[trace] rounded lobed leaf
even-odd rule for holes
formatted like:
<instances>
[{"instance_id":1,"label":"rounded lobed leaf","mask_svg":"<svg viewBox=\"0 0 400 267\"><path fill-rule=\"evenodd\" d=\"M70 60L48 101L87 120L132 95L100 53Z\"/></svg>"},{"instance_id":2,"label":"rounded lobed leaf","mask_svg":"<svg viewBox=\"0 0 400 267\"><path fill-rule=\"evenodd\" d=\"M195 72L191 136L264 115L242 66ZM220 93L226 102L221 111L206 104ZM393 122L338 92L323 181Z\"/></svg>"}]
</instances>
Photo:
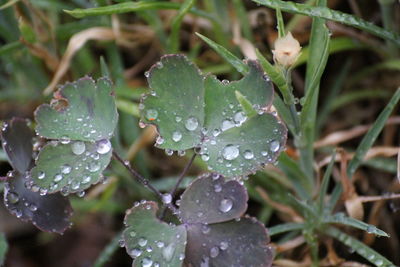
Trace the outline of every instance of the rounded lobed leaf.
<instances>
[{"instance_id":1,"label":"rounded lobed leaf","mask_svg":"<svg viewBox=\"0 0 400 267\"><path fill-rule=\"evenodd\" d=\"M234 180L225 182L223 177L215 173L197 178L186 190L181 197L180 210L180 214L184 223L214 223L227 221L242 216L247 208L248 195L246 190L243 185Z\"/></svg>"},{"instance_id":2,"label":"rounded lobed leaf","mask_svg":"<svg viewBox=\"0 0 400 267\"><path fill-rule=\"evenodd\" d=\"M34 135L32 130L27 126L26 120L18 118L13 118L9 123L5 123L2 128L1 133L2 144L3 148L6 153L13 168L21 173L25 173L31 166L33 160L32 155L33 150L32 139Z\"/></svg>"},{"instance_id":3,"label":"rounded lobed leaf","mask_svg":"<svg viewBox=\"0 0 400 267\"><path fill-rule=\"evenodd\" d=\"M31 182L30 184L31 190L38 190L44 193L52 193L60 191L64 195L76 192L80 192L86 189L91 185L99 182L102 177L102 171L106 168L110 161L112 154L112 149L110 141L107 138L96 142L88 142L76 141L60 142L52 141L45 145L41 150L36 161L36 166L31 170L30 175Z\"/></svg>"},{"instance_id":4,"label":"rounded lobed leaf","mask_svg":"<svg viewBox=\"0 0 400 267\"><path fill-rule=\"evenodd\" d=\"M123 236L127 252L134 259L133 266L161 266L170 267L181 266L185 257L186 236L187 238L186 230L183 225L177 226L163 222L156 218L156 214L158 207L156 203L143 201L144 202L138 203L131 209L127 211L124 222L126 226Z\"/></svg>"},{"instance_id":5,"label":"rounded lobed leaf","mask_svg":"<svg viewBox=\"0 0 400 267\"><path fill-rule=\"evenodd\" d=\"M236 177L254 172L258 170L262 164L271 163L275 162L281 152L284 148L286 140L287 129L273 114L264 114L262 115L256 115L248 119L239 127L229 129L215 137L211 137L202 143L202 158L207 161L210 170L232 177Z\"/></svg>"},{"instance_id":6,"label":"rounded lobed leaf","mask_svg":"<svg viewBox=\"0 0 400 267\"><path fill-rule=\"evenodd\" d=\"M35 118L37 122L36 132L41 136L50 139L93 141L104 139L109 139L112 135L118 120L118 115L113 94L111 81L106 78L97 79L97 83L92 79L88 77L84 77L73 83L68 83L55 93L51 104L44 104L39 106L35 112Z\"/></svg>"},{"instance_id":7,"label":"rounded lobed leaf","mask_svg":"<svg viewBox=\"0 0 400 267\"><path fill-rule=\"evenodd\" d=\"M62 233L71 225L69 219L72 215L72 209L69 200L59 194L42 196L37 192L33 192L24 186L27 181L23 175L16 172L12 173L13 179L11 179L5 183L4 192L4 201L5 205L10 212L12 214L25 221L30 221L38 228L43 231L60 233Z\"/></svg>"},{"instance_id":8,"label":"rounded lobed leaf","mask_svg":"<svg viewBox=\"0 0 400 267\"><path fill-rule=\"evenodd\" d=\"M204 80L200 73L199 69L183 55L166 55L146 73L149 85L152 91L150 94L142 98L141 109L141 121L149 124L153 124L157 126L160 136L157 140L157 145L161 148L166 148L176 150L183 150L191 148L200 143L201 137L201 130L204 120Z\"/></svg>"},{"instance_id":9,"label":"rounded lobed leaf","mask_svg":"<svg viewBox=\"0 0 400 267\"><path fill-rule=\"evenodd\" d=\"M241 80L234 82L220 81L213 76L203 77L197 68L184 55L169 55L162 58L160 62L153 66L147 76L152 93L142 99L141 110L142 122L156 124L159 134L155 144L161 148L175 150L182 150L197 147L202 159L207 162L210 169L230 177L235 177L247 175L261 168L262 164L274 162L286 143L287 130L278 117L269 112L273 98L273 86L269 79L256 61L248 61L249 71ZM248 112L250 107L257 111L258 115L254 112ZM241 96L242 103L238 101L237 95ZM246 107L241 107L245 98Z\"/></svg>"},{"instance_id":10,"label":"rounded lobed leaf","mask_svg":"<svg viewBox=\"0 0 400 267\"><path fill-rule=\"evenodd\" d=\"M227 222L208 225L194 224L187 225L188 237L188 242L186 248L186 255L185 264L188 266L224 266L247 267L268 267L272 265L273 254L272 249L268 246L269 238L265 227L254 218L245 217L238 220L234 220Z\"/></svg>"}]
</instances>

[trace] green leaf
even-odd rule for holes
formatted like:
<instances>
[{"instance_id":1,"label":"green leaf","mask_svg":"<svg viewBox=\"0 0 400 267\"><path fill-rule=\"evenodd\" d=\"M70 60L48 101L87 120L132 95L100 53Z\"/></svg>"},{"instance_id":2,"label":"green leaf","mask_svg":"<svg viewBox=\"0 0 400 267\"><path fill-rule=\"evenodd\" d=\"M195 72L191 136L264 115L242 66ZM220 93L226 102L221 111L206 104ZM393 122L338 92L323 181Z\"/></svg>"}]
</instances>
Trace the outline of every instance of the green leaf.
<instances>
[{"instance_id":1,"label":"green leaf","mask_svg":"<svg viewBox=\"0 0 400 267\"><path fill-rule=\"evenodd\" d=\"M393 96L382 112L381 112L376 120L372 126L368 131L357 148L354 156L349 163L347 169L347 175L351 178L356 170L362 162L367 151L371 148L384 126L386 121L392 112L394 108L400 99L400 88L398 88Z\"/></svg>"},{"instance_id":2,"label":"green leaf","mask_svg":"<svg viewBox=\"0 0 400 267\"><path fill-rule=\"evenodd\" d=\"M323 217L323 221L326 223L334 223L346 225L359 229L363 230L370 234L373 234L379 236L389 237L389 235L385 232L384 231L379 229L375 226L358 220L347 216L343 213L340 212L333 215L334 216Z\"/></svg>"},{"instance_id":3,"label":"green leaf","mask_svg":"<svg viewBox=\"0 0 400 267\"><path fill-rule=\"evenodd\" d=\"M225 182L224 178L215 173L198 178L186 189L181 198L180 211L180 216L185 223L203 223L207 224L227 221L242 216L247 208L248 196L245 187L238 182L233 180Z\"/></svg>"},{"instance_id":4,"label":"green leaf","mask_svg":"<svg viewBox=\"0 0 400 267\"><path fill-rule=\"evenodd\" d=\"M50 105L46 104L39 106L35 113L35 117L38 124L36 128L37 133L41 136L50 139L78 140L83 141L93 141L111 138L118 120L118 115L115 104L111 81L106 78L97 79L97 83L89 77L84 77L75 82L66 84L58 91L54 94L54 98Z\"/></svg>"},{"instance_id":5,"label":"green leaf","mask_svg":"<svg viewBox=\"0 0 400 267\"><path fill-rule=\"evenodd\" d=\"M377 266L393 267L397 266L391 262L383 256L371 248L367 245L348 235L333 227L328 227L324 232L328 235L338 240L344 244L351 249L355 250L355 252Z\"/></svg>"},{"instance_id":6,"label":"green leaf","mask_svg":"<svg viewBox=\"0 0 400 267\"><path fill-rule=\"evenodd\" d=\"M33 149L32 140L33 136L33 132L27 125L26 120L17 118L13 118L10 122L4 124L1 130L1 136L3 148L6 153L12 167L16 170L21 173L25 173L31 166L33 158L32 157Z\"/></svg>"},{"instance_id":7,"label":"green leaf","mask_svg":"<svg viewBox=\"0 0 400 267\"><path fill-rule=\"evenodd\" d=\"M145 202L140 204L138 203L131 209L127 211L124 222L126 226L123 235L127 252L134 260L133 266L181 266L185 257L184 253L187 236L185 226L181 225L177 226L165 223L157 219L156 214L158 207L155 202Z\"/></svg>"},{"instance_id":8,"label":"green leaf","mask_svg":"<svg viewBox=\"0 0 400 267\"><path fill-rule=\"evenodd\" d=\"M372 23L365 21L360 18L325 7L313 7L308 5L295 3L290 1L272 0L252 0L259 4L264 5L271 8L278 9L278 8L283 11L296 14L300 14L312 17L321 18L334 21L348 25L363 30L381 38L393 41L398 46L400 46L400 36L393 32L385 30L379 27Z\"/></svg>"},{"instance_id":9,"label":"green leaf","mask_svg":"<svg viewBox=\"0 0 400 267\"><path fill-rule=\"evenodd\" d=\"M188 242L186 250L186 258L185 263L189 266L259 266L268 267L272 265L273 254L271 249L268 245L269 239L267 232L264 226L254 218L246 217L228 222L208 225L194 224L188 224Z\"/></svg>"},{"instance_id":10,"label":"green leaf","mask_svg":"<svg viewBox=\"0 0 400 267\"><path fill-rule=\"evenodd\" d=\"M4 234L2 233L0 233L0 265L2 266L3 262L4 264L6 254L8 249L8 246L7 241Z\"/></svg>"},{"instance_id":11,"label":"green leaf","mask_svg":"<svg viewBox=\"0 0 400 267\"><path fill-rule=\"evenodd\" d=\"M240 80L235 82L219 81L213 76L203 77L197 68L182 55L169 55L162 58L147 74L150 87L154 91L142 99L141 108L141 119L144 123L156 125L160 135L156 142L160 148L175 150L183 150L198 147L203 160L207 162L210 169L231 177L245 175L255 171L263 164L274 162L285 144L287 130L277 117L268 112L273 98L273 87L258 64L253 61L248 61L249 72ZM247 118L240 103L236 97L237 91L250 102L260 115Z\"/></svg>"},{"instance_id":12,"label":"green leaf","mask_svg":"<svg viewBox=\"0 0 400 267\"><path fill-rule=\"evenodd\" d=\"M36 165L31 171L30 175L34 185L39 186L44 193L52 193L60 191L64 194L76 192L80 192L86 189L91 185L99 182L102 178L102 172L107 166L110 161L112 153L111 143L106 139L94 143L90 142L74 141L67 143L52 141L45 145L41 150L36 161Z\"/></svg>"},{"instance_id":13,"label":"green leaf","mask_svg":"<svg viewBox=\"0 0 400 267\"><path fill-rule=\"evenodd\" d=\"M301 230L305 228L305 224L303 223L283 223L269 228L269 232L270 236L271 236L282 233L292 231Z\"/></svg>"},{"instance_id":14,"label":"green leaf","mask_svg":"<svg viewBox=\"0 0 400 267\"><path fill-rule=\"evenodd\" d=\"M327 194L330 178L332 174L333 168L333 166L335 162L336 154L336 150L332 155L331 161L330 162L324 174L320 188L318 198L318 209L320 213L322 213L325 202L325 198Z\"/></svg>"},{"instance_id":15,"label":"green leaf","mask_svg":"<svg viewBox=\"0 0 400 267\"><path fill-rule=\"evenodd\" d=\"M251 117L255 116L257 113L256 109L255 111L252 104L247 100L245 96L242 95L239 91L235 91L236 98L239 103L241 106L246 116L250 118Z\"/></svg>"},{"instance_id":16,"label":"green leaf","mask_svg":"<svg viewBox=\"0 0 400 267\"><path fill-rule=\"evenodd\" d=\"M72 209L68 199L59 194L46 195L42 195L38 188L30 185L26 186L27 182L25 175L16 172L10 174L11 179L5 183L4 194L4 204L11 214L24 221L29 221L38 228L43 231L54 232L62 234L71 224L69 220L72 215Z\"/></svg>"},{"instance_id":17,"label":"green leaf","mask_svg":"<svg viewBox=\"0 0 400 267\"><path fill-rule=\"evenodd\" d=\"M212 48L222 57L228 62L239 72L243 74L246 74L249 70L248 66L230 52L224 47L218 44L206 37L198 33L195 34L198 36Z\"/></svg>"},{"instance_id":18,"label":"green leaf","mask_svg":"<svg viewBox=\"0 0 400 267\"><path fill-rule=\"evenodd\" d=\"M166 10L171 9L175 10L180 9L181 4L179 3L160 1L139 1L137 2L127 2L110 5L101 7L89 8L85 9L63 10L67 13L76 18L82 18L88 16L108 15L142 11L151 10L157 10L161 9ZM190 12L199 16L207 18L213 20L214 18L205 12L195 8L191 8Z\"/></svg>"}]
</instances>

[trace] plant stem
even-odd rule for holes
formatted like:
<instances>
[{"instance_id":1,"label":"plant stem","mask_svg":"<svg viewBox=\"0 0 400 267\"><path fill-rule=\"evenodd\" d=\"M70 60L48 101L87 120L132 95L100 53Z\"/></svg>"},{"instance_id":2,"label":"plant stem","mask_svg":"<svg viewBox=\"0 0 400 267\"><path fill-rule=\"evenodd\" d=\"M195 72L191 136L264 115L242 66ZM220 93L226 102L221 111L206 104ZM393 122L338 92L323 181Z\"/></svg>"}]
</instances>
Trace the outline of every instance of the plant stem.
<instances>
[{"instance_id":1,"label":"plant stem","mask_svg":"<svg viewBox=\"0 0 400 267\"><path fill-rule=\"evenodd\" d=\"M129 162L124 160L114 151L113 150L113 155L115 159L119 161L130 173L135 179L153 192L158 196L161 201L162 201L163 197L162 193L148 182L150 181L144 177L140 174L134 169L131 166ZM178 215L179 213L178 209L170 203L168 204L162 203L171 210L174 214Z\"/></svg>"},{"instance_id":2,"label":"plant stem","mask_svg":"<svg viewBox=\"0 0 400 267\"><path fill-rule=\"evenodd\" d=\"M174 187L171 191L170 193L172 197L173 200L174 198L179 186L181 183L187 172L193 163L194 159L195 159L197 154L195 153L194 153L187 164L186 165L179 177L177 182Z\"/></svg>"},{"instance_id":3,"label":"plant stem","mask_svg":"<svg viewBox=\"0 0 400 267\"><path fill-rule=\"evenodd\" d=\"M186 165L179 177L177 182L174 187L170 192L171 198L173 200L180 184L185 176L187 172L191 166L197 154L195 153L194 153L189 161ZM161 219L165 216L166 210L165 208L161 213L160 218Z\"/></svg>"}]
</instances>

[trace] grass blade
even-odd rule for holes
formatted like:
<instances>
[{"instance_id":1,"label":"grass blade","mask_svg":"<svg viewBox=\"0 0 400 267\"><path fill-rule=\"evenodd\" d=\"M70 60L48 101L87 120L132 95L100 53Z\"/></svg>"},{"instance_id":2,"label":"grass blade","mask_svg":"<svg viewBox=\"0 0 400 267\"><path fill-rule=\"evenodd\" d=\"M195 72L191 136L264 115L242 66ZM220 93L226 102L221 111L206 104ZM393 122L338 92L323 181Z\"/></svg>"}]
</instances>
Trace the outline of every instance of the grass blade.
<instances>
[{"instance_id":1,"label":"grass blade","mask_svg":"<svg viewBox=\"0 0 400 267\"><path fill-rule=\"evenodd\" d=\"M394 42L398 46L400 46L400 36L397 34L386 30L362 19L351 15L330 9L326 7L313 7L308 5L293 3L295 2L276 0L252 0L255 2L268 7L276 9L279 8L283 11L291 13L306 15L312 17L317 18L321 18L345 24L365 31L374 35Z\"/></svg>"},{"instance_id":2,"label":"grass blade","mask_svg":"<svg viewBox=\"0 0 400 267\"><path fill-rule=\"evenodd\" d=\"M368 232L369 234L373 234L378 236L389 237L389 235L385 232L384 231L379 229L375 226L347 216L346 217L344 213L338 213L332 216L324 217L324 222L327 223L334 223L341 224L349 226Z\"/></svg>"},{"instance_id":3,"label":"grass blade","mask_svg":"<svg viewBox=\"0 0 400 267\"><path fill-rule=\"evenodd\" d=\"M248 67L245 63L230 52L225 48L206 37L198 33L195 34L198 36L212 48L222 57L229 63L239 72L242 74L246 74L248 71Z\"/></svg>"},{"instance_id":4,"label":"grass blade","mask_svg":"<svg viewBox=\"0 0 400 267\"><path fill-rule=\"evenodd\" d=\"M322 213L324 205L324 200L327 193L329 183L333 168L334 162L335 164L336 151L334 151L330 162L326 170L325 171L322 181L321 188L320 186L320 191L318 197L318 209L320 214Z\"/></svg>"},{"instance_id":5,"label":"grass blade","mask_svg":"<svg viewBox=\"0 0 400 267\"><path fill-rule=\"evenodd\" d=\"M138 2L125 2L106 6L83 9L63 10L67 13L76 18L81 18L89 16L107 15L141 11L149 10L168 9L173 9L177 10L181 8L181 3L158 1L140 1ZM203 11L199 10L195 8L191 8L190 13L212 20L214 20L212 16Z\"/></svg>"},{"instance_id":6,"label":"grass blade","mask_svg":"<svg viewBox=\"0 0 400 267\"><path fill-rule=\"evenodd\" d=\"M119 242L122 237L122 232L121 232L117 234L116 235L111 241L103 250L100 254L93 266L96 267L101 267L105 265L109 260L113 254L119 247Z\"/></svg>"},{"instance_id":7,"label":"grass blade","mask_svg":"<svg viewBox=\"0 0 400 267\"><path fill-rule=\"evenodd\" d=\"M338 240L350 248L355 250L355 252L377 266L394 267L396 266L393 263L377 252L368 246L354 238L333 227L328 227L324 232L328 235Z\"/></svg>"},{"instance_id":8,"label":"grass blade","mask_svg":"<svg viewBox=\"0 0 400 267\"><path fill-rule=\"evenodd\" d=\"M350 179L354 173L359 166L362 162L367 151L371 148L384 126L386 121L392 112L394 108L400 99L400 88L398 88L394 94L391 99L367 133L362 140L356 151L354 156L349 163L347 170L347 174Z\"/></svg>"},{"instance_id":9,"label":"grass blade","mask_svg":"<svg viewBox=\"0 0 400 267\"><path fill-rule=\"evenodd\" d=\"M304 223L284 223L272 227L268 229L269 235L271 236L286 232L298 230L302 230L305 226Z\"/></svg>"}]
</instances>

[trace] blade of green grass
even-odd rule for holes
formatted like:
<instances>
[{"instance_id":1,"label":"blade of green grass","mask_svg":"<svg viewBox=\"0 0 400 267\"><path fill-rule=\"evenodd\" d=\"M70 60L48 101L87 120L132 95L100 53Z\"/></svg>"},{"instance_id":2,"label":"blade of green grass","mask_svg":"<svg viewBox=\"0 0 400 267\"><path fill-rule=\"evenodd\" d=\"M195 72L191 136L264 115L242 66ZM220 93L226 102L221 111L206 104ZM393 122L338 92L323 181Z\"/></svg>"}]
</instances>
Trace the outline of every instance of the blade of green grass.
<instances>
[{"instance_id":1,"label":"blade of green grass","mask_svg":"<svg viewBox=\"0 0 400 267\"><path fill-rule=\"evenodd\" d=\"M88 16L108 15L115 14L119 14L123 13L134 12L148 10L169 9L173 9L177 10L180 9L181 5L180 3L171 2L153 1L141 1L137 2L127 2L101 7L89 8L85 9L63 10L67 13L76 18L82 18ZM195 8L191 8L190 13L212 20L213 20L213 17L203 11L199 10Z\"/></svg>"},{"instance_id":2,"label":"blade of green grass","mask_svg":"<svg viewBox=\"0 0 400 267\"><path fill-rule=\"evenodd\" d=\"M367 232L378 236L389 237L389 235L385 232L379 229L375 226L347 216L346 217L344 213L336 213L335 215L331 216L324 216L323 219L324 223L328 223L330 224L334 223L337 224L341 224L353 227Z\"/></svg>"},{"instance_id":3,"label":"blade of green grass","mask_svg":"<svg viewBox=\"0 0 400 267\"><path fill-rule=\"evenodd\" d=\"M198 36L212 48L223 58L235 68L238 72L242 74L246 74L248 71L248 67L245 63L230 52L225 48L206 37L198 33L195 34Z\"/></svg>"},{"instance_id":4,"label":"blade of green grass","mask_svg":"<svg viewBox=\"0 0 400 267\"><path fill-rule=\"evenodd\" d=\"M349 163L347 169L347 174L350 179L356 170L359 166L363 160L367 151L371 148L384 126L386 121L392 112L394 108L400 99L400 86L394 94L391 99L372 126L366 134L357 148L354 156Z\"/></svg>"},{"instance_id":5,"label":"blade of green grass","mask_svg":"<svg viewBox=\"0 0 400 267\"><path fill-rule=\"evenodd\" d=\"M286 232L300 230L304 229L305 227L304 223L283 223L269 228L268 231L270 236L271 236Z\"/></svg>"},{"instance_id":6,"label":"blade of green grass","mask_svg":"<svg viewBox=\"0 0 400 267\"><path fill-rule=\"evenodd\" d=\"M101 267L105 265L110 259L115 252L119 247L119 241L121 240L122 236L122 232L118 233L117 233L113 239L111 241L101 252L99 256L96 260L93 266L96 267Z\"/></svg>"},{"instance_id":7,"label":"blade of green grass","mask_svg":"<svg viewBox=\"0 0 400 267\"><path fill-rule=\"evenodd\" d=\"M278 36L280 38L282 38L287 35L286 34L284 22L282 14L280 9L278 7L276 10L276 18L277 22Z\"/></svg>"},{"instance_id":8,"label":"blade of green grass","mask_svg":"<svg viewBox=\"0 0 400 267\"><path fill-rule=\"evenodd\" d=\"M338 240L357 253L358 254L377 266L394 267L396 266L383 256L365 244L352 237L333 227L330 227L324 230L324 233Z\"/></svg>"},{"instance_id":9,"label":"blade of green grass","mask_svg":"<svg viewBox=\"0 0 400 267\"><path fill-rule=\"evenodd\" d=\"M177 15L174 18L171 25L171 33L168 40L168 52L171 53L177 53L179 50L179 46L180 42L179 38L179 34L181 27L182 21L184 17L192 8L196 1L194 0L185 0L182 4Z\"/></svg>"},{"instance_id":10,"label":"blade of green grass","mask_svg":"<svg viewBox=\"0 0 400 267\"><path fill-rule=\"evenodd\" d=\"M302 4L298 4L290 1L272 0L251 0L257 3L275 9L279 8L283 11L291 13L306 15L312 17L317 18L321 18L345 24L362 30L372 34L379 37L392 41L398 46L400 46L400 36L397 34L386 30L362 19L354 16L324 7L319 6L317 7L312 7L308 5Z\"/></svg>"},{"instance_id":11,"label":"blade of green grass","mask_svg":"<svg viewBox=\"0 0 400 267\"><path fill-rule=\"evenodd\" d=\"M310 52L311 57L308 57L305 84L305 96L302 101L303 107L300 116L300 122L302 134L301 141L303 148L300 149L301 157L301 164L304 171L309 178L312 185L313 183L313 175L314 151L313 144L315 137L316 116L317 111L320 81L328 59L329 36L329 32L325 24L325 20L320 18L314 18L313 20L310 41ZM322 1L319 1L318 5L322 6L326 6L326 0Z\"/></svg>"},{"instance_id":12,"label":"blade of green grass","mask_svg":"<svg viewBox=\"0 0 400 267\"><path fill-rule=\"evenodd\" d=\"M321 215L324 207L324 201L327 194L328 187L329 183L333 168L334 162L335 164L336 151L334 151L330 162L328 166L325 171L320 188L318 198L318 210Z\"/></svg>"}]
</instances>

